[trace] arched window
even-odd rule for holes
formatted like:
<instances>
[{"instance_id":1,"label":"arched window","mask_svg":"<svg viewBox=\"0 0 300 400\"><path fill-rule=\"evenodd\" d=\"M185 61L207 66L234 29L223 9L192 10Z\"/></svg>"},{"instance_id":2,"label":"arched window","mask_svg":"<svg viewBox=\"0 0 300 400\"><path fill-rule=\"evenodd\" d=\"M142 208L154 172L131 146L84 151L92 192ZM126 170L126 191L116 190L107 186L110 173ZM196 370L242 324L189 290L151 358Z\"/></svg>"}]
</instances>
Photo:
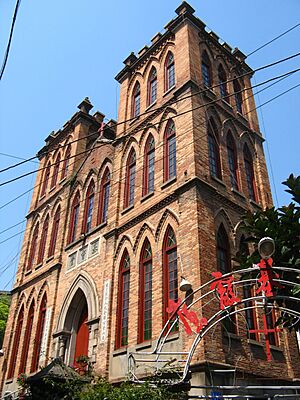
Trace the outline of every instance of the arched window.
<instances>
[{"instance_id":1,"label":"arched window","mask_svg":"<svg viewBox=\"0 0 300 400\"><path fill-rule=\"evenodd\" d=\"M221 98L225 99L228 103L229 102L227 88L227 77L224 69L222 65L220 64L218 68L218 77L219 81Z\"/></svg>"},{"instance_id":2,"label":"arched window","mask_svg":"<svg viewBox=\"0 0 300 400\"><path fill-rule=\"evenodd\" d=\"M34 263L34 260L36 255L37 245L39 230L39 224L37 223L34 229L33 234L31 240L30 250L29 255L27 267L27 271L31 270Z\"/></svg>"},{"instance_id":3,"label":"arched window","mask_svg":"<svg viewBox=\"0 0 300 400\"><path fill-rule=\"evenodd\" d=\"M166 59L165 64L165 91L166 91L170 89L174 86L175 86L175 64L174 57L173 53L169 52Z\"/></svg>"},{"instance_id":4,"label":"arched window","mask_svg":"<svg viewBox=\"0 0 300 400\"><path fill-rule=\"evenodd\" d=\"M22 307L18 314L16 322L15 332L13 344L12 348L12 352L10 362L7 378L8 379L9 379L13 378L15 370L20 341L21 336L24 317L24 306L22 306Z\"/></svg>"},{"instance_id":5,"label":"arched window","mask_svg":"<svg viewBox=\"0 0 300 400\"><path fill-rule=\"evenodd\" d=\"M110 190L110 171L108 167L105 170L105 171L101 180L100 189L99 204L98 219L98 223L103 223L107 221L108 206L109 202Z\"/></svg>"},{"instance_id":6,"label":"arched window","mask_svg":"<svg viewBox=\"0 0 300 400\"><path fill-rule=\"evenodd\" d=\"M137 118L140 114L140 96L141 98L140 85L137 81L134 87L132 98L132 118Z\"/></svg>"},{"instance_id":7,"label":"arched window","mask_svg":"<svg viewBox=\"0 0 300 400\"><path fill-rule=\"evenodd\" d=\"M95 185L93 180L92 180L89 185L87 190L85 202L84 215L83 220L82 231L83 233L87 233L91 230L92 226L92 221L94 204L95 190Z\"/></svg>"},{"instance_id":8,"label":"arched window","mask_svg":"<svg viewBox=\"0 0 300 400\"><path fill-rule=\"evenodd\" d=\"M164 136L164 154L165 152L164 159L164 180L167 181L172 178L176 176L176 136L175 125L173 121L174 120L170 120L167 125Z\"/></svg>"},{"instance_id":9,"label":"arched window","mask_svg":"<svg viewBox=\"0 0 300 400\"><path fill-rule=\"evenodd\" d=\"M25 373L26 369L27 360L32 331L33 326L34 314L35 305L34 300L33 300L29 309L26 326L22 352L20 366L19 370L19 374L24 373Z\"/></svg>"},{"instance_id":10,"label":"arched window","mask_svg":"<svg viewBox=\"0 0 300 400\"><path fill-rule=\"evenodd\" d=\"M71 154L71 145L68 145L64 158L62 170L61 175L61 179L65 178L67 176L69 167L69 163Z\"/></svg>"},{"instance_id":11,"label":"arched window","mask_svg":"<svg viewBox=\"0 0 300 400\"><path fill-rule=\"evenodd\" d=\"M202 70L202 79L204 86L209 87L213 86L212 85L212 81L211 64L208 56L206 51L205 50L202 54L202 62L201 66Z\"/></svg>"},{"instance_id":12,"label":"arched window","mask_svg":"<svg viewBox=\"0 0 300 400\"><path fill-rule=\"evenodd\" d=\"M125 249L121 262L119 273L118 305L117 320L116 338L116 342L115 347L118 348L128 345L128 331L129 309L130 280L130 259L127 251Z\"/></svg>"},{"instance_id":13,"label":"arched window","mask_svg":"<svg viewBox=\"0 0 300 400\"><path fill-rule=\"evenodd\" d=\"M47 297L45 293L42 299L39 310L38 319L35 338L33 354L31 367L30 371L31 373L37 371L39 364L40 355L42 340L44 332L45 322L46 313L47 301Z\"/></svg>"},{"instance_id":14,"label":"arched window","mask_svg":"<svg viewBox=\"0 0 300 400\"><path fill-rule=\"evenodd\" d=\"M145 146L144 161L144 178L143 191L143 195L145 195L154 191L154 180L155 158L155 144L153 136L150 134L148 138Z\"/></svg>"},{"instance_id":15,"label":"arched window","mask_svg":"<svg viewBox=\"0 0 300 400\"><path fill-rule=\"evenodd\" d=\"M213 177L218 177L216 178L222 179L221 170L220 156L218 138L218 134L216 126L213 119L211 117L208 122L208 136L209 158L209 162L210 172Z\"/></svg>"},{"instance_id":16,"label":"arched window","mask_svg":"<svg viewBox=\"0 0 300 400\"><path fill-rule=\"evenodd\" d=\"M224 274L231 272L232 268L231 261L230 248L228 236L224 227L222 223L218 229L217 236L217 266L219 271ZM237 332L236 318L236 314L226 317L223 321L223 326L227 332L236 334Z\"/></svg>"},{"instance_id":17,"label":"arched window","mask_svg":"<svg viewBox=\"0 0 300 400\"><path fill-rule=\"evenodd\" d=\"M148 106L152 104L156 101L157 97L157 72L155 68L153 67L151 70L148 80L148 89L147 104Z\"/></svg>"},{"instance_id":18,"label":"arched window","mask_svg":"<svg viewBox=\"0 0 300 400\"><path fill-rule=\"evenodd\" d=\"M169 304L169 300L178 301L178 277L177 254L177 246L176 237L174 232L171 226L168 226L165 235L163 243L163 291L164 295L163 302L163 323L165 324L169 318L169 316L166 310L167 310Z\"/></svg>"},{"instance_id":19,"label":"arched window","mask_svg":"<svg viewBox=\"0 0 300 400\"><path fill-rule=\"evenodd\" d=\"M70 213L70 225L69 230L68 243L72 242L76 239L77 229L79 214L80 200L80 196L79 192L77 192L73 200Z\"/></svg>"},{"instance_id":20,"label":"arched window","mask_svg":"<svg viewBox=\"0 0 300 400\"><path fill-rule=\"evenodd\" d=\"M124 207L125 208L126 208L134 204L134 192L135 186L136 164L136 154L133 148L132 148L130 152L127 160L126 169L125 190Z\"/></svg>"},{"instance_id":21,"label":"arched window","mask_svg":"<svg viewBox=\"0 0 300 400\"><path fill-rule=\"evenodd\" d=\"M246 179L249 197L251 200L256 201L256 189L254 173L253 162L251 154L247 144L246 145L245 143L243 152L244 158L244 163L245 167Z\"/></svg>"},{"instance_id":22,"label":"arched window","mask_svg":"<svg viewBox=\"0 0 300 400\"><path fill-rule=\"evenodd\" d=\"M51 188L54 188L56 185L58 177L59 170L60 166L60 162L61 158L60 153L59 153L56 158L54 166L54 171L52 177L51 184Z\"/></svg>"},{"instance_id":23,"label":"arched window","mask_svg":"<svg viewBox=\"0 0 300 400\"><path fill-rule=\"evenodd\" d=\"M50 176L51 166L50 160L46 167L45 172L43 178L42 184L41 197L45 195L47 188Z\"/></svg>"},{"instance_id":24,"label":"arched window","mask_svg":"<svg viewBox=\"0 0 300 400\"><path fill-rule=\"evenodd\" d=\"M237 155L235 143L232 135L230 131L229 131L227 135L227 148L228 164L230 173L230 177L231 185L235 190L239 190L238 179L238 170Z\"/></svg>"},{"instance_id":25,"label":"arched window","mask_svg":"<svg viewBox=\"0 0 300 400\"><path fill-rule=\"evenodd\" d=\"M140 274L139 313L139 321L138 338L138 342L140 343L146 340L150 340L152 336L152 253L151 246L148 240L146 239L143 246L141 254L140 263Z\"/></svg>"},{"instance_id":26,"label":"arched window","mask_svg":"<svg viewBox=\"0 0 300 400\"><path fill-rule=\"evenodd\" d=\"M48 257L50 257L53 255L54 255L57 237L58 233L60 219L60 215L61 209L59 205L55 213L53 221L51 236L50 241L49 249L48 253Z\"/></svg>"},{"instance_id":27,"label":"arched window","mask_svg":"<svg viewBox=\"0 0 300 400\"><path fill-rule=\"evenodd\" d=\"M233 82L234 91L235 95L235 100L237 111L242 114L243 114L243 98L242 96L241 87L236 78Z\"/></svg>"},{"instance_id":28,"label":"arched window","mask_svg":"<svg viewBox=\"0 0 300 400\"><path fill-rule=\"evenodd\" d=\"M48 232L49 224L49 214L48 214L45 220L43 225L42 230L39 248L38 257L37 263L39 264L43 262L43 258L44 258L46 244Z\"/></svg>"}]
</instances>

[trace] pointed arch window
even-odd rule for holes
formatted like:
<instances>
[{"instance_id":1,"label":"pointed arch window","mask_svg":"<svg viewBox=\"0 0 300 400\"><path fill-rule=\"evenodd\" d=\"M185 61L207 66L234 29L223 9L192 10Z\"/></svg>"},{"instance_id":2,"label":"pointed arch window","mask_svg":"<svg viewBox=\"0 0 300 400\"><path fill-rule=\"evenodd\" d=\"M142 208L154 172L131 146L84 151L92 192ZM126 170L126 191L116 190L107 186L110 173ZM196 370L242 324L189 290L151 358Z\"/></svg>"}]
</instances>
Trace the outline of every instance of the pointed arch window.
<instances>
[{"instance_id":1,"label":"pointed arch window","mask_svg":"<svg viewBox=\"0 0 300 400\"><path fill-rule=\"evenodd\" d=\"M230 173L230 177L231 185L235 190L239 190L238 179L238 170L237 155L235 143L232 134L230 130L227 135L227 148L228 164Z\"/></svg>"},{"instance_id":2,"label":"pointed arch window","mask_svg":"<svg viewBox=\"0 0 300 400\"><path fill-rule=\"evenodd\" d=\"M157 72L155 67L154 66L151 70L148 81L148 90L147 105L149 106L155 102L157 98Z\"/></svg>"},{"instance_id":3,"label":"pointed arch window","mask_svg":"<svg viewBox=\"0 0 300 400\"><path fill-rule=\"evenodd\" d=\"M251 200L256 201L256 188L255 181L253 164L253 160L249 149L247 145L248 144L245 144L243 152L244 158L245 171L246 175L246 179L249 197Z\"/></svg>"},{"instance_id":4,"label":"pointed arch window","mask_svg":"<svg viewBox=\"0 0 300 400\"><path fill-rule=\"evenodd\" d=\"M125 208L126 208L133 205L134 203L135 178L136 174L136 154L133 148L132 148L130 152L127 160L126 169L125 190L124 207Z\"/></svg>"},{"instance_id":5,"label":"pointed arch window","mask_svg":"<svg viewBox=\"0 0 300 400\"><path fill-rule=\"evenodd\" d=\"M212 85L212 81L211 64L208 56L206 51L205 50L202 54L202 66L201 64L202 72L202 79L204 86L209 87L213 86Z\"/></svg>"},{"instance_id":6,"label":"pointed arch window","mask_svg":"<svg viewBox=\"0 0 300 400\"><path fill-rule=\"evenodd\" d=\"M152 335L152 251L151 246L147 238L143 246L141 254L140 263L140 274L139 313L139 318L138 341L139 343L151 339Z\"/></svg>"},{"instance_id":7,"label":"pointed arch window","mask_svg":"<svg viewBox=\"0 0 300 400\"><path fill-rule=\"evenodd\" d=\"M60 165L61 156L60 153L59 153L56 158L54 165L54 171L52 177L51 184L51 188L53 188L55 187L57 182L58 176Z\"/></svg>"},{"instance_id":8,"label":"pointed arch window","mask_svg":"<svg viewBox=\"0 0 300 400\"><path fill-rule=\"evenodd\" d=\"M43 178L41 194L41 197L45 195L47 188L50 176L51 169L51 165L50 161L49 161L46 167L45 172Z\"/></svg>"},{"instance_id":9,"label":"pointed arch window","mask_svg":"<svg viewBox=\"0 0 300 400\"><path fill-rule=\"evenodd\" d=\"M34 372L38 370L39 364L41 347L45 324L46 311L47 303L47 297L45 293L42 299L39 310L36 334L35 339L33 354L31 368L30 372Z\"/></svg>"},{"instance_id":10,"label":"pointed arch window","mask_svg":"<svg viewBox=\"0 0 300 400\"><path fill-rule=\"evenodd\" d=\"M178 276L177 253L177 244L176 237L174 231L171 226L168 226L165 235L163 243L163 291L164 295L163 304L163 325L168 321L169 316L166 310L169 304L169 300L178 301Z\"/></svg>"},{"instance_id":11,"label":"pointed arch window","mask_svg":"<svg viewBox=\"0 0 300 400\"><path fill-rule=\"evenodd\" d=\"M129 305L130 283L130 257L126 249L121 260L119 275L118 303L117 321L116 338L116 342L115 346L118 348L128 345L128 332L129 310Z\"/></svg>"},{"instance_id":12,"label":"pointed arch window","mask_svg":"<svg viewBox=\"0 0 300 400\"><path fill-rule=\"evenodd\" d=\"M29 348L31 337L33 325L34 317L34 313L35 305L34 300L33 300L29 309L26 326L22 352L20 366L19 370L19 374L24 373L25 373L28 356Z\"/></svg>"},{"instance_id":13,"label":"pointed arch window","mask_svg":"<svg viewBox=\"0 0 300 400\"><path fill-rule=\"evenodd\" d=\"M37 223L34 229L33 234L31 240L30 250L29 255L27 267L27 271L31 270L34 263L35 258L37 249L38 236L39 232L39 224Z\"/></svg>"},{"instance_id":14,"label":"pointed arch window","mask_svg":"<svg viewBox=\"0 0 300 400\"><path fill-rule=\"evenodd\" d=\"M79 214L80 200L80 196L79 192L77 192L73 200L71 208L70 217L70 224L68 242L69 243L73 242L76 238L78 222Z\"/></svg>"},{"instance_id":15,"label":"pointed arch window","mask_svg":"<svg viewBox=\"0 0 300 400\"><path fill-rule=\"evenodd\" d=\"M45 252L47 238L49 225L49 214L48 214L45 220L42 228L42 232L40 242L39 248L38 257L37 263L39 264L43 262L43 260Z\"/></svg>"},{"instance_id":16,"label":"pointed arch window","mask_svg":"<svg viewBox=\"0 0 300 400\"><path fill-rule=\"evenodd\" d=\"M174 85L175 87L175 62L173 53L169 52L166 59L165 64L165 91L167 91L173 87Z\"/></svg>"},{"instance_id":17,"label":"pointed arch window","mask_svg":"<svg viewBox=\"0 0 300 400\"><path fill-rule=\"evenodd\" d=\"M176 176L176 134L175 125L173 121L174 120L170 120L167 125L165 132L164 139L164 150L165 154L164 159L164 177L165 181L167 181L172 178Z\"/></svg>"},{"instance_id":18,"label":"pointed arch window","mask_svg":"<svg viewBox=\"0 0 300 400\"><path fill-rule=\"evenodd\" d=\"M83 233L87 233L91 230L92 226L92 222L94 204L95 190L95 185L93 179L89 184L86 195L84 212L83 223L82 231Z\"/></svg>"},{"instance_id":19,"label":"pointed arch window","mask_svg":"<svg viewBox=\"0 0 300 400\"><path fill-rule=\"evenodd\" d=\"M50 257L53 255L54 255L57 238L58 234L60 218L60 215L61 209L59 205L54 216L53 222L51 235L49 248L48 253L48 257Z\"/></svg>"},{"instance_id":20,"label":"pointed arch window","mask_svg":"<svg viewBox=\"0 0 300 400\"><path fill-rule=\"evenodd\" d=\"M19 347L22 330L24 317L24 307L22 304L22 307L19 312L17 317L15 331L14 339L12 348L12 352L10 362L7 378L8 379L9 379L13 378L16 366L18 351L19 351Z\"/></svg>"},{"instance_id":21,"label":"pointed arch window","mask_svg":"<svg viewBox=\"0 0 300 400\"><path fill-rule=\"evenodd\" d=\"M213 119L211 117L208 122L208 136L209 158L209 162L210 172L213 177L218 177L216 178L222 179L221 172L220 155L218 139L218 134L216 126Z\"/></svg>"},{"instance_id":22,"label":"pointed arch window","mask_svg":"<svg viewBox=\"0 0 300 400\"><path fill-rule=\"evenodd\" d=\"M233 82L234 93L236 106L237 111L241 114L243 114L243 99L242 94L241 87L237 79L236 78Z\"/></svg>"},{"instance_id":23,"label":"pointed arch window","mask_svg":"<svg viewBox=\"0 0 300 400\"><path fill-rule=\"evenodd\" d=\"M132 101L132 118L137 118L140 114L140 106L141 94L139 81L138 83L137 81L134 87Z\"/></svg>"},{"instance_id":24,"label":"pointed arch window","mask_svg":"<svg viewBox=\"0 0 300 400\"><path fill-rule=\"evenodd\" d=\"M222 65L220 64L218 68L218 77L219 81L221 98L222 98L228 102L229 102L228 96L227 85L227 77L224 69Z\"/></svg>"},{"instance_id":25,"label":"pointed arch window","mask_svg":"<svg viewBox=\"0 0 300 400\"><path fill-rule=\"evenodd\" d=\"M150 134L148 138L145 146L144 161L144 176L143 195L146 195L154 191L154 181L155 159L155 142L153 136Z\"/></svg>"},{"instance_id":26,"label":"pointed arch window","mask_svg":"<svg viewBox=\"0 0 300 400\"><path fill-rule=\"evenodd\" d=\"M110 190L110 171L108 167L105 170L105 171L101 180L100 189L100 199L99 197L100 202L99 206L98 223L103 223L107 221L108 206L109 202Z\"/></svg>"},{"instance_id":27,"label":"pointed arch window","mask_svg":"<svg viewBox=\"0 0 300 400\"><path fill-rule=\"evenodd\" d=\"M61 179L65 178L66 177L68 173L70 160L71 152L71 145L68 145L65 155L64 159L63 164L61 175Z\"/></svg>"}]
</instances>

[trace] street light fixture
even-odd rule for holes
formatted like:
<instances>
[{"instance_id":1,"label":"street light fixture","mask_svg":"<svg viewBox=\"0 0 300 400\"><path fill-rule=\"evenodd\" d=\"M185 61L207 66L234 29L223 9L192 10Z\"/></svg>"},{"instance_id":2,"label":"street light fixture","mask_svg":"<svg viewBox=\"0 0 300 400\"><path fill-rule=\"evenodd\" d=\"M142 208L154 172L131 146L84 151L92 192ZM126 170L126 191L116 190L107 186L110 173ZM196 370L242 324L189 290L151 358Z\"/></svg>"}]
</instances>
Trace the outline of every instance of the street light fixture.
<instances>
[{"instance_id":1,"label":"street light fixture","mask_svg":"<svg viewBox=\"0 0 300 400\"><path fill-rule=\"evenodd\" d=\"M273 239L269 237L265 237L261 239L258 244L258 250L261 257L265 260L269 259L274 253L275 251L275 243Z\"/></svg>"}]
</instances>

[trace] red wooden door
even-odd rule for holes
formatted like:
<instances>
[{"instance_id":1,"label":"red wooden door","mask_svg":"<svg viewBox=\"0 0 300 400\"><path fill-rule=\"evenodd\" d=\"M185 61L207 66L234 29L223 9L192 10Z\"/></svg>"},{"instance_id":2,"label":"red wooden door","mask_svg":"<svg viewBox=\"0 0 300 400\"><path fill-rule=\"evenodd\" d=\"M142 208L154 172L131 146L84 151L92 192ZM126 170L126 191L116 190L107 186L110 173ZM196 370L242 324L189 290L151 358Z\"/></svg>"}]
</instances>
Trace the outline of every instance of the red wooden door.
<instances>
[{"instance_id":1,"label":"red wooden door","mask_svg":"<svg viewBox=\"0 0 300 400\"><path fill-rule=\"evenodd\" d=\"M84 308L81 314L78 326L77 334L76 338L76 342L74 358L74 366L78 368L82 368L82 365L79 365L76 361L77 357L82 356L82 355L87 356L88 354L88 347L89 331L88 327L86 323L88 319L88 314L87 307L84 307Z\"/></svg>"}]
</instances>

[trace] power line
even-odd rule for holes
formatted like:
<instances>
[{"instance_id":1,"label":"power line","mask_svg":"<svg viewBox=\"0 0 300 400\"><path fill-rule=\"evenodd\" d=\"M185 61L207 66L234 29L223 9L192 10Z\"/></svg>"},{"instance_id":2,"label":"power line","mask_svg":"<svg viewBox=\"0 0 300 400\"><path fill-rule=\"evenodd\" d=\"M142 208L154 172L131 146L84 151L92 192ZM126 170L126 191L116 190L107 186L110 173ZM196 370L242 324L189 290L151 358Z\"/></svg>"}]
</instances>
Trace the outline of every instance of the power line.
<instances>
[{"instance_id":1,"label":"power line","mask_svg":"<svg viewBox=\"0 0 300 400\"><path fill-rule=\"evenodd\" d=\"M220 87L221 83L219 83L208 88L202 89L191 94L186 96L181 97L180 99L176 99L172 100L170 104L151 109L144 112L139 115L139 117L158 111L163 111L167 107L177 102L182 101L200 94L203 94L210 91L215 88ZM222 84L233 82L235 80L246 76L262 70L268 68L272 67L278 64L289 60L299 56L300 52L290 56L262 66L255 69L222 82ZM70 144L77 142L81 140L84 140L91 136L93 136L98 132L93 132L88 135L84 137L76 139L66 143L65 145L60 145L50 150L40 153L40 156L46 156L50 151L54 151L58 149L62 149ZM132 121L136 119L135 117L132 117L116 123L111 127L114 128L118 126ZM20 165L19 163L6 167L2 172L0 169L0 173L5 171L5 170L10 169L16 167ZM26 162L32 161L34 159L38 156L34 156L24 160Z\"/></svg>"},{"instance_id":2,"label":"power line","mask_svg":"<svg viewBox=\"0 0 300 400\"><path fill-rule=\"evenodd\" d=\"M289 92L295 89L300 86L300 83L296 85L277 95L273 97L267 101L249 111L245 114L243 115L246 115L257 109L262 107L266 105ZM19 235L20 235L26 231L26 229L23 230L11 236L0 242L0 244L2 244L15 237ZM121 184L123 179L115 181L114 184ZM158 192L161 194L165 194L165 193L169 194L173 194L173 192L169 192L165 191L163 192ZM80 202L80 203L86 200L83 198ZM142 187L143 186L137 185L134 186L138 187ZM193 128L190 129L194 129L194 126ZM142 170L143 168L139 169ZM155 162L157 162L156 159Z\"/></svg>"},{"instance_id":3,"label":"power line","mask_svg":"<svg viewBox=\"0 0 300 400\"><path fill-rule=\"evenodd\" d=\"M252 55L265 47L272 43L278 39L282 37L293 30L299 26L300 26L300 23L297 23L297 24L287 30L269 41L259 47L248 54L247 57L251 56Z\"/></svg>"},{"instance_id":4,"label":"power line","mask_svg":"<svg viewBox=\"0 0 300 400\"><path fill-rule=\"evenodd\" d=\"M8 157L17 159L21 160L30 161L30 159L27 159L22 157L18 157L18 156L5 153L0 152L0 155ZM32 157L32 160L37 157L35 156L36 157ZM32 161L32 162L37 163L36 161Z\"/></svg>"},{"instance_id":5,"label":"power line","mask_svg":"<svg viewBox=\"0 0 300 400\"><path fill-rule=\"evenodd\" d=\"M3 62L0 73L0 81L1 81L7 62L9 54L11 44L12 40L13 33L16 20L18 11L21 1L22 0L17 0L17 1L14 12L13 19L10 32L9 38L7 46L5 53Z\"/></svg>"}]
</instances>

